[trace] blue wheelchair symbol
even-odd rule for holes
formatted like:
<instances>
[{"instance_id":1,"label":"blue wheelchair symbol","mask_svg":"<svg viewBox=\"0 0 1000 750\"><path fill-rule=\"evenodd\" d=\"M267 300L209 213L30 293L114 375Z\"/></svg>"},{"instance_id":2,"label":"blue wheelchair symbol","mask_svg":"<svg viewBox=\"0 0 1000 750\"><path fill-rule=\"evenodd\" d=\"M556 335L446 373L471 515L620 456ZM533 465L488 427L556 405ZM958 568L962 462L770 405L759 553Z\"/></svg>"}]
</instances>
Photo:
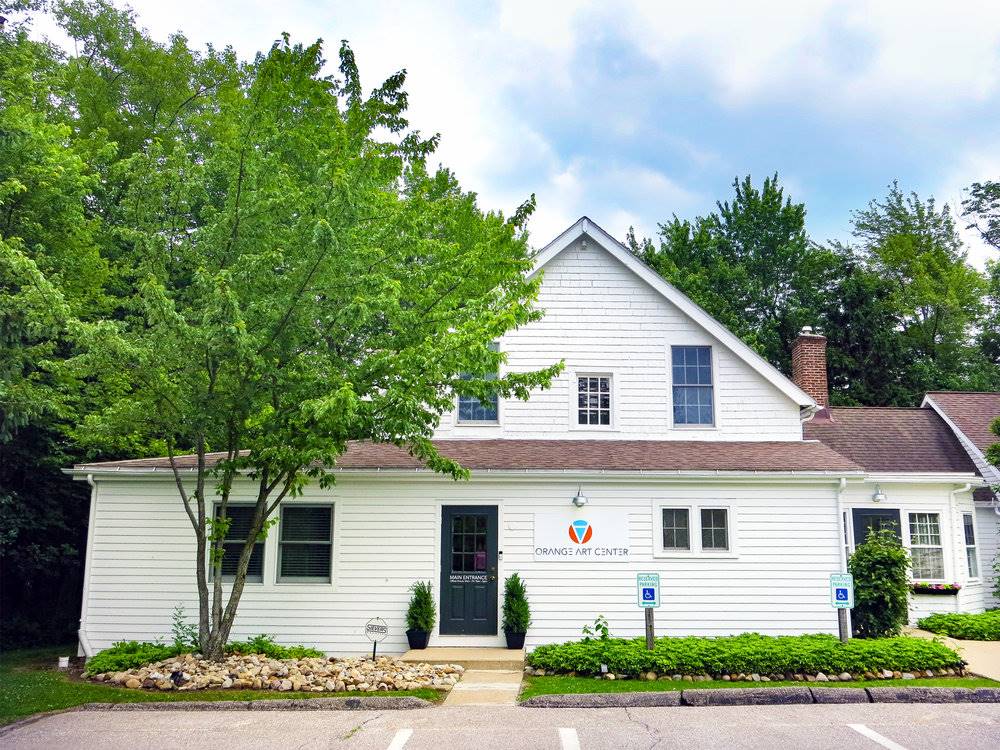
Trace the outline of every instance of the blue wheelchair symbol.
<instances>
[{"instance_id":1,"label":"blue wheelchair symbol","mask_svg":"<svg viewBox=\"0 0 1000 750\"><path fill-rule=\"evenodd\" d=\"M835 591L835 597L837 601L849 601L848 589L844 588L837 588Z\"/></svg>"},{"instance_id":2,"label":"blue wheelchair symbol","mask_svg":"<svg viewBox=\"0 0 1000 750\"><path fill-rule=\"evenodd\" d=\"M642 590L642 597L643 601L655 601L655 589L650 587L644 587Z\"/></svg>"}]
</instances>

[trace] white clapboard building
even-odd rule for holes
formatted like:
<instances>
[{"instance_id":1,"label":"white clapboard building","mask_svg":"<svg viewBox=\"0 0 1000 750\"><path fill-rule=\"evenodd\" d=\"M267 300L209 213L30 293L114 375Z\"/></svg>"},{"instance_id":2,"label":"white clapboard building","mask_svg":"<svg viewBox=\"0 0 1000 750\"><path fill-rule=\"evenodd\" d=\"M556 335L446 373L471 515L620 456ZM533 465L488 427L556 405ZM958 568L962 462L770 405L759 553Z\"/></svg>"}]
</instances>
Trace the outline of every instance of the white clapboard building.
<instances>
[{"instance_id":1,"label":"white clapboard building","mask_svg":"<svg viewBox=\"0 0 1000 750\"><path fill-rule=\"evenodd\" d=\"M913 595L912 615L935 611L982 611L989 603L998 518L986 485L998 478L984 458L990 417L1000 415L1000 394L929 394L920 409L827 408L825 338L807 331L796 342L794 380L782 374L590 220L583 217L537 254L542 319L506 335L499 343L511 371L536 369L564 359L566 369L551 387L526 400L458 401L436 434L439 450L472 470L472 480L459 482L434 474L397 447L362 443L353 445L336 466L337 485L328 491L315 486L281 506L279 522L257 547L233 635L273 634L280 642L309 644L334 654L363 653L370 647L363 628L371 617L382 617L390 628L383 650L403 652L408 589L417 580L432 580L440 612L432 645L503 645L498 616L503 578L516 570L525 580L533 613L526 646L579 637L583 625L604 614L614 635L633 636L644 632L634 584L638 573L659 573L663 592L655 624L660 635L837 632L837 616L829 601L829 574L844 570L847 555L871 525L893 524L914 556L914 580L961 584L959 595ZM93 486L79 644L87 655L123 639L150 640L169 636L171 610L179 603L197 613L193 536L165 458L78 465L71 472ZM230 539L237 542L245 520L237 504Z\"/></svg>"}]
</instances>

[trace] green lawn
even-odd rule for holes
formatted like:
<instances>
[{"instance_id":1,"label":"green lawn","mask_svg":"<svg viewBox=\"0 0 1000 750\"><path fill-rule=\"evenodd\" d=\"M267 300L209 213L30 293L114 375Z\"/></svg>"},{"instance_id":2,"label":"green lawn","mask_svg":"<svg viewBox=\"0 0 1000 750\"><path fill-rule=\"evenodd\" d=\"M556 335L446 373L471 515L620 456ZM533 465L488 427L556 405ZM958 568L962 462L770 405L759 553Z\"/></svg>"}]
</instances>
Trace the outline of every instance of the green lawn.
<instances>
[{"instance_id":1,"label":"green lawn","mask_svg":"<svg viewBox=\"0 0 1000 750\"><path fill-rule=\"evenodd\" d=\"M524 700L540 695L560 694L671 691L690 689L725 688L762 688L787 686L840 687L890 687L908 686L949 687L999 687L1000 683L988 679L975 677L929 678L910 680L863 680L844 682L802 682L776 681L764 683L758 682L743 682L714 680L698 682L663 680L648 681L640 680L606 680L587 677L549 676L539 677L525 676L520 699Z\"/></svg>"},{"instance_id":2,"label":"green lawn","mask_svg":"<svg viewBox=\"0 0 1000 750\"><path fill-rule=\"evenodd\" d=\"M245 700L363 696L413 696L432 701L440 701L444 695L438 691L427 688L409 691L350 693L330 693L229 690L166 692L124 689L74 678L54 668L58 656L75 653L75 646L5 652L0 653L0 726L36 713L66 708L91 702L118 703L161 701L198 701Z\"/></svg>"}]
</instances>

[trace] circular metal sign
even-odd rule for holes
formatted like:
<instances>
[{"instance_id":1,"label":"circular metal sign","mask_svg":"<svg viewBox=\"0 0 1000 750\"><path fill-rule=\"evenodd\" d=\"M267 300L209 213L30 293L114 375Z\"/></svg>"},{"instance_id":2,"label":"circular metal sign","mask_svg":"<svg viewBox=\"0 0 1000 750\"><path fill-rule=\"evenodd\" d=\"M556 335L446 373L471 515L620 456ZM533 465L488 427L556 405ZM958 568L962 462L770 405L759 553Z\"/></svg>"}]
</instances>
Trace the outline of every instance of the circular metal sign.
<instances>
[{"instance_id":1,"label":"circular metal sign","mask_svg":"<svg viewBox=\"0 0 1000 750\"><path fill-rule=\"evenodd\" d=\"M388 636L388 627L382 618L375 617L367 622L365 628L365 634L370 641L377 643L384 639Z\"/></svg>"}]
</instances>

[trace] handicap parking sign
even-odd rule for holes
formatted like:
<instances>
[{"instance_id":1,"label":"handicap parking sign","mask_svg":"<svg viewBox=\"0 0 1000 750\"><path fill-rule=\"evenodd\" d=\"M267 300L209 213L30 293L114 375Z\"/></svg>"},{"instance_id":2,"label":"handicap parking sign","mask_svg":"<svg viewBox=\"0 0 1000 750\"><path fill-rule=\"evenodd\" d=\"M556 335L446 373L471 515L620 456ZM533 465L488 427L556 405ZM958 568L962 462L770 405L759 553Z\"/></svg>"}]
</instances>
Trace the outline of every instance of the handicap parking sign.
<instances>
[{"instance_id":1,"label":"handicap parking sign","mask_svg":"<svg viewBox=\"0 0 1000 750\"><path fill-rule=\"evenodd\" d=\"M644 601L655 601L655 589L650 587L644 587L642 590L642 596Z\"/></svg>"},{"instance_id":2,"label":"handicap parking sign","mask_svg":"<svg viewBox=\"0 0 1000 750\"><path fill-rule=\"evenodd\" d=\"M848 601L848 589L844 588L836 588L836 597L837 601Z\"/></svg>"},{"instance_id":3,"label":"handicap parking sign","mask_svg":"<svg viewBox=\"0 0 1000 750\"><path fill-rule=\"evenodd\" d=\"M659 589L660 585L659 574L655 573L647 574L637 574L637 595L639 608L656 608L660 606L660 593Z\"/></svg>"},{"instance_id":4,"label":"handicap parking sign","mask_svg":"<svg viewBox=\"0 0 1000 750\"><path fill-rule=\"evenodd\" d=\"M831 574L830 582L831 605L835 608L842 609L849 609L854 607L854 593L853 578L849 573Z\"/></svg>"}]
</instances>

